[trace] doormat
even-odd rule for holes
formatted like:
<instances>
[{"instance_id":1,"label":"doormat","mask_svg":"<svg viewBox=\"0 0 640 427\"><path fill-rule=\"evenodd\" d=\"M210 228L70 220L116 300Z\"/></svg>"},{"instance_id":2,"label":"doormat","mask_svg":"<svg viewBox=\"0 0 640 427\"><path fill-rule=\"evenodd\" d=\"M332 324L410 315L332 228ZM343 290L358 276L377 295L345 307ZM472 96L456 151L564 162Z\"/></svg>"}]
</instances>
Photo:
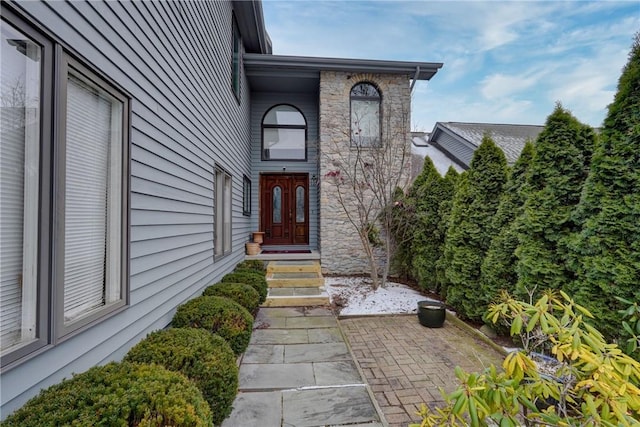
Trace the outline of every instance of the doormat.
<instances>
[{"instance_id":1,"label":"doormat","mask_svg":"<svg viewBox=\"0 0 640 427\"><path fill-rule=\"evenodd\" d=\"M312 252L309 250L265 250L261 251L261 254L309 254Z\"/></svg>"}]
</instances>

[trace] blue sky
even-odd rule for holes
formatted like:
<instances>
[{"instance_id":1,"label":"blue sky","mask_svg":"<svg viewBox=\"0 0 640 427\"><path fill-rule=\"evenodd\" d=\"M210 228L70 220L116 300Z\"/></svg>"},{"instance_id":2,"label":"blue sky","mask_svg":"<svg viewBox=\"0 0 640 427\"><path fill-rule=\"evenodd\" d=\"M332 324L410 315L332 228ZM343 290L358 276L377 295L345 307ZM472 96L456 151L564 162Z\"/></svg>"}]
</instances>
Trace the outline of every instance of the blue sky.
<instances>
[{"instance_id":1,"label":"blue sky","mask_svg":"<svg viewBox=\"0 0 640 427\"><path fill-rule=\"evenodd\" d=\"M558 100L584 123L599 127L606 114L606 107L613 99L621 70L627 60L634 33L640 30L640 1L539 1L531 2L509 1L319 1L263 0L266 25L273 43L273 54L434 62L443 62L444 66L431 81L416 83L412 103L412 130L431 131L436 121L543 124Z\"/></svg>"}]
</instances>

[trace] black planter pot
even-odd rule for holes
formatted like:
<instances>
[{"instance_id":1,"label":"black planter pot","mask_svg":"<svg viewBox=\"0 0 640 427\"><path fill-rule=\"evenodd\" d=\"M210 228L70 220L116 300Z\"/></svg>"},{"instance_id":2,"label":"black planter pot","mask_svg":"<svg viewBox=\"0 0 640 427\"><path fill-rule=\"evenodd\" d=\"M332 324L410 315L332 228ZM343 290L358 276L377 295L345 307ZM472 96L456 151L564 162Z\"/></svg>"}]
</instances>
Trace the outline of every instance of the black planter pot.
<instances>
[{"instance_id":1,"label":"black planter pot","mask_svg":"<svg viewBox=\"0 0 640 427\"><path fill-rule=\"evenodd\" d=\"M446 315L446 311L445 304L439 302L426 300L418 302L418 318L421 325L431 328L439 328L443 326Z\"/></svg>"}]
</instances>

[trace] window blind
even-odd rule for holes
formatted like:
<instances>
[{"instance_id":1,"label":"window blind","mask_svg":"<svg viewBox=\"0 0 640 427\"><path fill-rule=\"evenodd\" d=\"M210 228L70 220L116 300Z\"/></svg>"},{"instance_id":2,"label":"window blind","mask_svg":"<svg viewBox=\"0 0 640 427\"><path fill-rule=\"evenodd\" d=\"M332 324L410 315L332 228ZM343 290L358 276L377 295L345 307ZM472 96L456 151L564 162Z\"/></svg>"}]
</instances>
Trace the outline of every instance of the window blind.
<instances>
[{"instance_id":1,"label":"window blind","mask_svg":"<svg viewBox=\"0 0 640 427\"><path fill-rule=\"evenodd\" d=\"M113 216L109 210L109 203L118 191L111 176L113 150L118 151L119 147L114 145L112 132L114 108L114 101L70 74L68 81L67 102L65 183L64 299L64 318L67 323L107 303L106 289L108 269L107 260L110 246L118 245L117 233L110 233L117 241L110 241L109 219Z\"/></svg>"}]
</instances>

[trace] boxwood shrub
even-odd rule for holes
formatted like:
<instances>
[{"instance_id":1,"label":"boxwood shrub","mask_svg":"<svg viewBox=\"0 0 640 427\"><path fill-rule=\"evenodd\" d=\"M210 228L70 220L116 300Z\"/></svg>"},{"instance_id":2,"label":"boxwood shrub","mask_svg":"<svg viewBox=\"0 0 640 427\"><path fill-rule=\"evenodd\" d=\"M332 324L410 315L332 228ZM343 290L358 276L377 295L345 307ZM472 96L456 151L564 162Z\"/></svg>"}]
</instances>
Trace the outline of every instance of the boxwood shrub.
<instances>
[{"instance_id":1,"label":"boxwood shrub","mask_svg":"<svg viewBox=\"0 0 640 427\"><path fill-rule=\"evenodd\" d=\"M224 282L212 285L206 288L203 293L204 296L215 296L226 297L236 302L244 307L251 313L255 313L260 301L260 295L252 286L244 283Z\"/></svg>"},{"instance_id":2,"label":"boxwood shrub","mask_svg":"<svg viewBox=\"0 0 640 427\"><path fill-rule=\"evenodd\" d=\"M131 349L125 357L125 361L140 363L157 363L172 371L177 371L185 375L194 382L210 405L214 424L218 425L231 413L233 401L238 389L238 370L233 352L226 341L218 335L214 335L202 329L190 328L172 328L153 332Z\"/></svg>"},{"instance_id":3,"label":"boxwood shrub","mask_svg":"<svg viewBox=\"0 0 640 427\"><path fill-rule=\"evenodd\" d=\"M264 273L265 269L264 262L259 260L246 260L236 265L235 270L250 270L255 271L260 273Z\"/></svg>"},{"instance_id":4,"label":"boxwood shrub","mask_svg":"<svg viewBox=\"0 0 640 427\"><path fill-rule=\"evenodd\" d=\"M202 296L193 299L178 307L177 311L172 321L173 327L192 327L205 329L212 333L219 335L228 342L235 355L241 354L246 348L249 342L253 325L253 317L246 309L237 303L227 298L214 296Z\"/></svg>"},{"instance_id":5,"label":"boxwood shrub","mask_svg":"<svg viewBox=\"0 0 640 427\"><path fill-rule=\"evenodd\" d=\"M264 273L256 272L243 271L241 272L236 272L230 273L226 275L222 278L222 282L226 282L243 283L251 285L259 293L260 297L260 304L264 303L266 300L268 289L266 278Z\"/></svg>"},{"instance_id":6,"label":"boxwood shrub","mask_svg":"<svg viewBox=\"0 0 640 427\"><path fill-rule=\"evenodd\" d=\"M3 426L30 427L71 425L84 426L210 426L212 422L211 409L196 386L183 375L168 370L158 365L123 363L111 363L104 366L95 367L42 391L39 395L33 398L4 421Z\"/></svg>"}]
</instances>

